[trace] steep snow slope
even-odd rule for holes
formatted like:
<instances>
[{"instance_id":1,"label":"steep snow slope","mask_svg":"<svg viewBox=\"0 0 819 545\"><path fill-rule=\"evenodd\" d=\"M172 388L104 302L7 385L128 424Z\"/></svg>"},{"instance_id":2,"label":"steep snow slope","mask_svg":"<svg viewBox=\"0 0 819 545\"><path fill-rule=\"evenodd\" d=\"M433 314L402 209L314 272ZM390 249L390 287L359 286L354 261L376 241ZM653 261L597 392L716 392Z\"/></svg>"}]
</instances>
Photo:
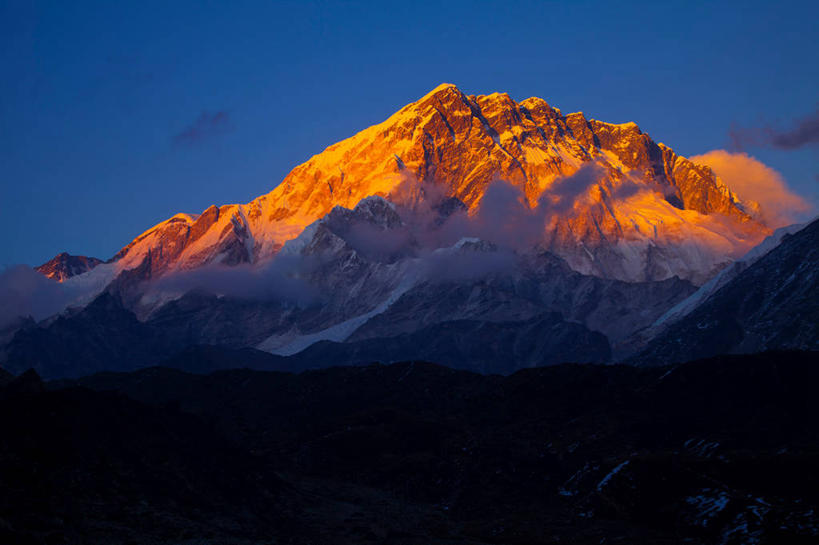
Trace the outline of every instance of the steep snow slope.
<instances>
[{"instance_id":1,"label":"steep snow slope","mask_svg":"<svg viewBox=\"0 0 819 545\"><path fill-rule=\"evenodd\" d=\"M743 256L723 269L690 296L673 307L659 318L652 326L657 327L665 326L681 319L694 310L722 287L735 278L743 271L778 246L784 237L796 233L808 224L795 224L778 229Z\"/></svg>"},{"instance_id":2,"label":"steep snow slope","mask_svg":"<svg viewBox=\"0 0 819 545\"><path fill-rule=\"evenodd\" d=\"M786 349L819 350L819 219L815 221L793 234L784 236L781 243L720 288L708 299L653 340L635 361L647 364L665 364L725 353L749 353L767 350Z\"/></svg>"}]
</instances>

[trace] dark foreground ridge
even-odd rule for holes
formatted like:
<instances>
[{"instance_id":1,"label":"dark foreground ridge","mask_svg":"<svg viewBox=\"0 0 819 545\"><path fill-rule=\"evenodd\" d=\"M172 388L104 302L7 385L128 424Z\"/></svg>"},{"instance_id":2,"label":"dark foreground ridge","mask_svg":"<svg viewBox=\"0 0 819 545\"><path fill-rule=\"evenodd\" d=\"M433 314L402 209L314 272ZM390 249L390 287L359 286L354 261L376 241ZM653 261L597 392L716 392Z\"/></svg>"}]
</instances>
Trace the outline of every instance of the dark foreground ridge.
<instances>
[{"instance_id":1,"label":"dark foreground ridge","mask_svg":"<svg viewBox=\"0 0 819 545\"><path fill-rule=\"evenodd\" d=\"M819 219L792 235L786 235L778 246L741 273L688 315L652 340L641 354L632 359L632 363L645 364L688 361L721 353L751 353L777 349L819 350Z\"/></svg>"},{"instance_id":2,"label":"dark foreground ridge","mask_svg":"<svg viewBox=\"0 0 819 545\"><path fill-rule=\"evenodd\" d=\"M394 543L398 544L471 543L537 544L542 543L815 543L819 537L819 413L817 352L784 352L712 358L670 368L564 365L520 371L509 376L486 376L420 362L324 369L297 374L234 369L200 376L158 366L131 373L103 373L72 381L43 384L34 372L0 381L0 418L4 436L0 456L0 538L3 543Z\"/></svg>"}]
</instances>

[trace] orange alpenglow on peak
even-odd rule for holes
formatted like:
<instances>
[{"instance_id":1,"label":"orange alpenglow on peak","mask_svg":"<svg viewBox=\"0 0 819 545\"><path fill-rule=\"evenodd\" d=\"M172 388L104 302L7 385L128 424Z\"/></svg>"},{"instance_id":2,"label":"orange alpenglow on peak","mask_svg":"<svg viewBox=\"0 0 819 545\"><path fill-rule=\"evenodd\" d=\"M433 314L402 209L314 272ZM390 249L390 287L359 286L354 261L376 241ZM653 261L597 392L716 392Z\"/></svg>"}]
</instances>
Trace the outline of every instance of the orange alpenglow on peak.
<instances>
[{"instance_id":1,"label":"orange alpenglow on peak","mask_svg":"<svg viewBox=\"0 0 819 545\"><path fill-rule=\"evenodd\" d=\"M438 194L460 199L473 214L492 183L502 179L518 189L532 208L559 201L564 205L547 213L541 246L563 257L576 271L630 281L665 279L675 275L700 284L726 262L743 254L770 233L770 229L753 216L754 204L741 202L708 167L697 165L648 137L635 123L612 124L589 119L579 112L566 115L536 96L517 103L506 94L466 95L453 84L441 84L417 101L402 108L387 119L333 145L293 169L274 190L246 204L211 207L200 215L177 215L143 233L116 255L120 270L146 266L151 275L213 263L232 264L265 260L336 206L351 208L368 196L377 195L394 200L404 184L434 185ZM580 168L594 164L594 170Z\"/></svg>"}]
</instances>

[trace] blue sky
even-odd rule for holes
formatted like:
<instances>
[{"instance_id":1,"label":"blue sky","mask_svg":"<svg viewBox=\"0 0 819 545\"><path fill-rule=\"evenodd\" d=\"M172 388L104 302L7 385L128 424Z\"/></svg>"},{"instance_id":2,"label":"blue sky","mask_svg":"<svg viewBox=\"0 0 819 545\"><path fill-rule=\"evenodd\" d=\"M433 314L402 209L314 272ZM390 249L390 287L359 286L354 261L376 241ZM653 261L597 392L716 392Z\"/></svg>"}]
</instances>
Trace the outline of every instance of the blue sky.
<instances>
[{"instance_id":1,"label":"blue sky","mask_svg":"<svg viewBox=\"0 0 819 545\"><path fill-rule=\"evenodd\" d=\"M200 212L211 204L246 202L273 189L294 166L335 142L381 120L442 82L452 82L471 95L505 90L516 100L538 95L565 112L581 110L589 117L614 122L635 121L654 138L689 156L728 146L731 127L787 127L817 110L819 83L819 3L753 2L691 5L687 3L501 2L130 2L0 2L0 265L18 263L39 264L61 251L107 258L145 229L177 212ZM761 145L746 151L782 173L792 189L816 202L819 197L819 156L815 143L787 151Z\"/></svg>"}]
</instances>

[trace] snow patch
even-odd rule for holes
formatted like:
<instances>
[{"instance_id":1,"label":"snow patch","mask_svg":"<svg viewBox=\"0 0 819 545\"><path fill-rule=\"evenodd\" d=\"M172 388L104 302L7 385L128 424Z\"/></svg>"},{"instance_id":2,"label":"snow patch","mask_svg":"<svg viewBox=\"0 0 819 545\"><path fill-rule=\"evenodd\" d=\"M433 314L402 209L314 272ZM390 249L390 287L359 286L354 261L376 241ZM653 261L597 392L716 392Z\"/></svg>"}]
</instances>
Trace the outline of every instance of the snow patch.
<instances>
[{"instance_id":1,"label":"snow patch","mask_svg":"<svg viewBox=\"0 0 819 545\"><path fill-rule=\"evenodd\" d=\"M597 487L597 491L602 491L608 484L614 476L618 474L622 469L628 465L630 461L626 460L618 465L613 469L598 483Z\"/></svg>"},{"instance_id":2,"label":"snow patch","mask_svg":"<svg viewBox=\"0 0 819 545\"><path fill-rule=\"evenodd\" d=\"M300 352L319 341L343 342L356 330L373 317L384 312L414 285L414 275L407 275L403 281L392 291L388 297L372 310L315 333L301 334L290 332L283 335L274 335L264 340L256 348L276 355L287 356Z\"/></svg>"},{"instance_id":3,"label":"snow patch","mask_svg":"<svg viewBox=\"0 0 819 545\"><path fill-rule=\"evenodd\" d=\"M724 268L690 296L677 304L655 321L653 327L661 326L665 323L674 323L689 314L745 269L766 255L780 244L785 235L794 234L803 228L808 224L795 224L777 230L735 262Z\"/></svg>"},{"instance_id":4,"label":"snow patch","mask_svg":"<svg viewBox=\"0 0 819 545\"><path fill-rule=\"evenodd\" d=\"M100 294L116 276L120 270L116 263L103 263L84 273L68 278L61 283L62 288L68 293L75 294L67 306L85 306Z\"/></svg>"}]
</instances>

